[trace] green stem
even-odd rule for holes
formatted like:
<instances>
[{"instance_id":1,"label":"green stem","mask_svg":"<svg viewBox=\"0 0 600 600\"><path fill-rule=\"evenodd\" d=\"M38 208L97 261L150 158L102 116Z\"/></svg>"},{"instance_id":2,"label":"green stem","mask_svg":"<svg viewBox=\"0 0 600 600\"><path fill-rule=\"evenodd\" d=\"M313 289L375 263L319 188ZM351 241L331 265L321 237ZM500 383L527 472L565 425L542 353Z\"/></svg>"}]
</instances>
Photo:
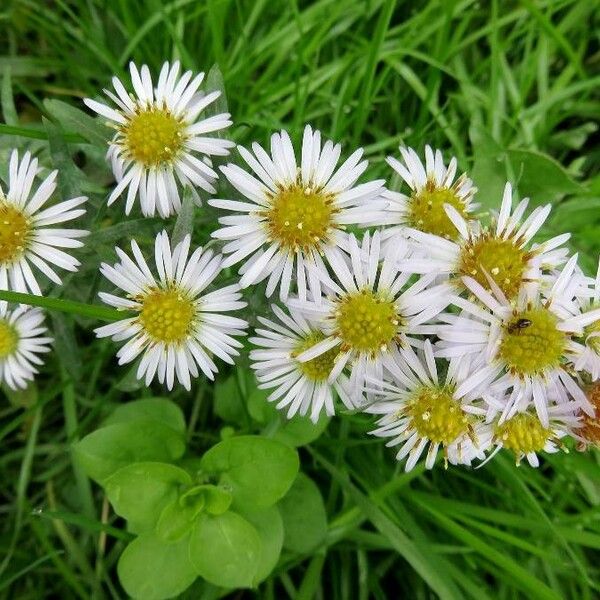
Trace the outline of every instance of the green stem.
<instances>
[{"instance_id":1,"label":"green stem","mask_svg":"<svg viewBox=\"0 0 600 600\"><path fill-rule=\"evenodd\" d=\"M35 139L48 140L48 136L46 132L35 128L28 128L8 125L0 123L0 134L7 135L13 135ZM76 133L64 133L63 136L64 140L68 142L79 143L89 143L87 139Z\"/></svg>"},{"instance_id":2,"label":"green stem","mask_svg":"<svg viewBox=\"0 0 600 600\"><path fill-rule=\"evenodd\" d=\"M49 297L45 297L5 290L0 290L0 299L9 302L29 305L76 315L93 318L104 321L116 321L126 318L131 314L126 311L121 311L113 308L88 304L64 299Z\"/></svg>"}]
</instances>

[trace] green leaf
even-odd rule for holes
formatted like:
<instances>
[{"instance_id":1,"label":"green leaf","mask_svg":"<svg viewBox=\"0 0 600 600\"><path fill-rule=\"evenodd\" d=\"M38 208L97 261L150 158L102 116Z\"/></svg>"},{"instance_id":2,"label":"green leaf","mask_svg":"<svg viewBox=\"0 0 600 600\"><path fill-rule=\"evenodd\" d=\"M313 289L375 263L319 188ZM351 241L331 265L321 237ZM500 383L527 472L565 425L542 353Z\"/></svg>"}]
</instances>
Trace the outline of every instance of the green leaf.
<instances>
[{"instance_id":1,"label":"green leaf","mask_svg":"<svg viewBox=\"0 0 600 600\"><path fill-rule=\"evenodd\" d=\"M280 413L276 408L274 403L268 402L267 398L271 391L255 388L249 395L247 399L247 410L252 419L263 425L280 419Z\"/></svg>"},{"instance_id":2,"label":"green leaf","mask_svg":"<svg viewBox=\"0 0 600 600\"><path fill-rule=\"evenodd\" d=\"M206 116L229 112L224 81L222 73L218 65L215 62L209 71L206 80L206 89L208 93L215 91L220 91L220 96L212 103L208 106L205 112ZM219 137L223 137L221 134Z\"/></svg>"},{"instance_id":3,"label":"green leaf","mask_svg":"<svg viewBox=\"0 0 600 600\"><path fill-rule=\"evenodd\" d=\"M298 447L306 445L317 439L326 429L331 419L332 418L323 413L315 424L308 416L295 415L292 419L285 419L280 427L273 435L273 439L292 447Z\"/></svg>"},{"instance_id":4,"label":"green leaf","mask_svg":"<svg viewBox=\"0 0 600 600\"><path fill-rule=\"evenodd\" d=\"M507 158L505 149L498 144L487 130L477 126L472 126L468 132L473 146L474 163L470 176L479 190L476 196L477 202L481 203L481 209L485 211L491 208L499 208L502 197L503 190L507 180Z\"/></svg>"},{"instance_id":5,"label":"green leaf","mask_svg":"<svg viewBox=\"0 0 600 600\"><path fill-rule=\"evenodd\" d=\"M317 485L308 477L302 473L301 472L288 492L279 503L285 531L284 545L286 549L303 554L309 553L322 543L327 532L327 516L322 496Z\"/></svg>"},{"instance_id":6,"label":"green leaf","mask_svg":"<svg viewBox=\"0 0 600 600\"><path fill-rule=\"evenodd\" d=\"M4 70L4 72L0 97L0 104L2 108L2 115L6 124L16 126L18 126L19 121L14 102L14 98L12 88L11 70L8 65Z\"/></svg>"},{"instance_id":7,"label":"green leaf","mask_svg":"<svg viewBox=\"0 0 600 600\"><path fill-rule=\"evenodd\" d=\"M145 384L144 379L138 379L137 374L139 363L139 361L134 361L128 368L126 367L124 374L120 379L113 384L114 388L120 391L129 393L136 392L146 387Z\"/></svg>"},{"instance_id":8,"label":"green leaf","mask_svg":"<svg viewBox=\"0 0 600 600\"><path fill-rule=\"evenodd\" d=\"M240 391L237 384L235 375L232 374L224 380L217 380L214 386L214 398L213 407L216 415L227 422L243 425L245 421L245 411Z\"/></svg>"},{"instance_id":9,"label":"green leaf","mask_svg":"<svg viewBox=\"0 0 600 600\"><path fill-rule=\"evenodd\" d=\"M299 466L299 459L296 451L279 442L254 436L231 437L219 443L202 456L201 467L205 472L221 476L221 484L231 487L236 504L247 508L268 506L278 501L287 491L295 479Z\"/></svg>"},{"instance_id":10,"label":"green leaf","mask_svg":"<svg viewBox=\"0 0 600 600\"><path fill-rule=\"evenodd\" d=\"M209 484L195 486L188 490L175 501L164 508L157 525L157 531L158 535L169 541L174 541L189 531L201 511L211 515L219 515L225 513L231 505L232 501L231 493L226 489Z\"/></svg>"},{"instance_id":11,"label":"green leaf","mask_svg":"<svg viewBox=\"0 0 600 600\"><path fill-rule=\"evenodd\" d=\"M231 505L232 501L232 497L230 491L221 487L210 484L203 484L195 487L188 491L181 499L182 504L188 502L197 495L201 495L203 499L203 505L207 513L214 515L218 515L227 511Z\"/></svg>"},{"instance_id":12,"label":"green leaf","mask_svg":"<svg viewBox=\"0 0 600 600\"><path fill-rule=\"evenodd\" d=\"M101 120L97 120L92 117L81 110L62 101L54 99L44 99L44 106L50 115L52 115L58 122L67 127L67 129L77 132L87 140L92 143L99 146L105 147L111 135L110 129L102 124Z\"/></svg>"},{"instance_id":13,"label":"green leaf","mask_svg":"<svg viewBox=\"0 0 600 600\"><path fill-rule=\"evenodd\" d=\"M76 166L73 161L67 144L64 138L64 133L61 128L43 117L43 123L48 135L50 153L53 167L58 170L57 185L57 191L60 198L64 201L81 196L82 182L84 178L83 174Z\"/></svg>"},{"instance_id":14,"label":"green leaf","mask_svg":"<svg viewBox=\"0 0 600 600\"><path fill-rule=\"evenodd\" d=\"M170 544L151 533L147 533L140 536L128 545L120 557L117 568L120 581L128 595L135 599L148 600L159 600L176 596L180 594L193 583L197 576L188 554L189 538L185 537L178 541Z\"/></svg>"},{"instance_id":15,"label":"green leaf","mask_svg":"<svg viewBox=\"0 0 600 600\"><path fill-rule=\"evenodd\" d=\"M284 540L284 526L281 514L277 504L270 507L251 511L241 509L236 506L236 511L255 527L261 539L261 550L257 565L257 570L253 584L257 585L268 577L278 563Z\"/></svg>"},{"instance_id":16,"label":"green leaf","mask_svg":"<svg viewBox=\"0 0 600 600\"><path fill-rule=\"evenodd\" d=\"M173 465L156 462L138 462L126 466L120 469L107 478L104 485L108 498L117 514L128 520L128 530L138 533L154 529L165 507L177 499L179 485L191 485L192 481L187 472Z\"/></svg>"},{"instance_id":17,"label":"green leaf","mask_svg":"<svg viewBox=\"0 0 600 600\"><path fill-rule=\"evenodd\" d=\"M118 423L126 423L140 419L150 420L154 420L182 434L185 433L185 421L184 416L180 408L173 402L164 398L148 398L122 404L116 407L112 414L105 420L104 425L110 425Z\"/></svg>"},{"instance_id":18,"label":"green leaf","mask_svg":"<svg viewBox=\"0 0 600 600\"><path fill-rule=\"evenodd\" d=\"M230 511L218 516L201 515L194 526L189 543L189 557L198 574L212 584L227 588L251 587L256 577L261 550L261 539L255 527L242 517Z\"/></svg>"},{"instance_id":19,"label":"green leaf","mask_svg":"<svg viewBox=\"0 0 600 600\"><path fill-rule=\"evenodd\" d=\"M581 193L583 189L581 185L574 181L570 175L556 160L544 154L528 150L512 149L507 151L512 168L520 195L524 197L530 197L533 206L555 201L567 194Z\"/></svg>"},{"instance_id":20,"label":"green leaf","mask_svg":"<svg viewBox=\"0 0 600 600\"><path fill-rule=\"evenodd\" d=\"M174 226L172 237L172 246L174 247L183 240L186 235L192 235L194 228L194 224L195 206L190 188L186 186L183 191L182 206Z\"/></svg>"},{"instance_id":21,"label":"green leaf","mask_svg":"<svg viewBox=\"0 0 600 600\"><path fill-rule=\"evenodd\" d=\"M320 436L328 426L330 419L327 415L321 414L316 424L307 416L296 415L291 419L286 418L284 414L276 409L274 404L267 400L270 391L256 388L250 394L247 401L247 410L251 417L259 423L265 425L261 434L292 447L300 447L312 442Z\"/></svg>"},{"instance_id":22,"label":"green leaf","mask_svg":"<svg viewBox=\"0 0 600 600\"><path fill-rule=\"evenodd\" d=\"M182 456L185 450L185 442L183 434L175 431L170 427L154 420L148 419L140 419L136 421L117 423L104 427L93 432L78 442L73 447L75 457L89 476L93 479L101 483L120 468L132 463L144 461L170 462L176 460Z\"/></svg>"},{"instance_id":23,"label":"green leaf","mask_svg":"<svg viewBox=\"0 0 600 600\"><path fill-rule=\"evenodd\" d=\"M160 516L156 525L156 532L158 536L168 542L173 542L178 540L190 533L196 518L202 511L204 502L204 498L200 496L195 504L182 505L178 498L165 506Z\"/></svg>"}]
</instances>

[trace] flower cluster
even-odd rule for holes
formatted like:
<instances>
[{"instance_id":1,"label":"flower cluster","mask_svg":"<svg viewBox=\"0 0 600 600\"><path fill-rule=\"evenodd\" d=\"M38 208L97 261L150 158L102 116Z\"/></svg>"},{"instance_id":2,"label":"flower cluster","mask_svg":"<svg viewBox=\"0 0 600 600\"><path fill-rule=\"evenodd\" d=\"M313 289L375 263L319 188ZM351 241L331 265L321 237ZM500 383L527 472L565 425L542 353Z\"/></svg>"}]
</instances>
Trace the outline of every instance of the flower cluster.
<instances>
[{"instance_id":1,"label":"flower cluster","mask_svg":"<svg viewBox=\"0 0 600 600\"><path fill-rule=\"evenodd\" d=\"M230 185L231 196L207 201L220 212L219 225L211 234L220 250L192 248L189 234L175 243L164 230L156 236L152 269L135 239L130 254L117 247L118 263L101 265L101 274L122 293L100 293L102 301L124 312L124 319L96 329L97 336L124 343L117 354L120 365L137 360L137 376L149 385L154 378L171 389L177 381L189 390L195 376L215 377L217 358L233 365L249 323L231 314L244 309L243 289L263 283L265 296L279 298L258 316L249 357L259 385L287 416L334 414L337 406L376 415L375 435L386 439L409 470L422 458L431 469L440 450L447 464L478 465L504 447L536 467L539 453L566 448L561 438L573 437L581 449L600 440L600 277L586 278L566 249L567 233L539 243L534 239L550 213L550 205L530 207L527 198L515 204L509 183L496 211L482 215L473 183L466 174L457 175L457 159L445 163L440 151L426 147L423 161L413 149L400 147L400 156L386 161L403 185L399 190L387 189L385 180L363 180L368 165L360 148L342 161L342 148L307 125L298 150L285 130L272 135L268 150L257 143L237 148L243 164L213 165L213 158L227 156L234 143L211 135L231 125L230 114L204 114L220 93L199 91L204 75L180 74L180 63L165 63L154 85L148 67L130 67L133 95L118 78L113 78L114 92L104 90L114 107L89 99L84 102L116 129L107 154L117 183L107 203L125 196L125 214L129 214L138 198L142 215L167 218L180 211L182 187L215 195L220 172ZM85 231L47 227L82 215L84 198L68 200L39 211L54 190L55 172L28 198L38 163L27 154L19 165L16 152L11 159L9 193L0 195L0 287L41 294L29 262L58 284L60 280L48 263L73 271L79 263L59 248L76 248ZM48 349L39 311L17 310L11 314L3 304L0 314L0 378L15 388L32 378L39 353ZM239 280L223 287L213 286L222 271L237 265Z\"/></svg>"}]
</instances>

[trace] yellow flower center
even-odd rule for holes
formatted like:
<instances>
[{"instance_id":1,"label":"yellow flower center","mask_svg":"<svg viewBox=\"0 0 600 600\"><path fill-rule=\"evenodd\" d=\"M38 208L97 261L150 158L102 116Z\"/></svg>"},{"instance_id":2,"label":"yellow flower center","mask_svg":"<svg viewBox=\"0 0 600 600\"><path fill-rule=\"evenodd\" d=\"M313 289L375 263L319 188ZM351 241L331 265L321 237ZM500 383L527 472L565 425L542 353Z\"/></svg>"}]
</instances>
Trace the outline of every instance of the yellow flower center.
<instances>
[{"instance_id":1,"label":"yellow flower center","mask_svg":"<svg viewBox=\"0 0 600 600\"><path fill-rule=\"evenodd\" d=\"M419 194L413 194L410 200L408 222L410 226L421 231L434 234L449 239L457 239L459 235L457 230L447 215L444 209L444 204L448 204L455 208L463 218L468 218L463 202L452 188L437 188L433 182L428 181L425 188Z\"/></svg>"},{"instance_id":2,"label":"yellow flower center","mask_svg":"<svg viewBox=\"0 0 600 600\"><path fill-rule=\"evenodd\" d=\"M145 331L154 341L166 343L177 343L186 339L191 331L196 311L194 303L189 299L185 297L177 289L169 289L165 290L155 289L143 298L139 319Z\"/></svg>"},{"instance_id":3,"label":"yellow flower center","mask_svg":"<svg viewBox=\"0 0 600 600\"><path fill-rule=\"evenodd\" d=\"M4 359L13 353L17 346L19 338L15 328L5 320L0 320L0 359Z\"/></svg>"},{"instance_id":4,"label":"yellow flower center","mask_svg":"<svg viewBox=\"0 0 600 600\"><path fill-rule=\"evenodd\" d=\"M342 350L357 350L374 354L380 351L385 351L391 342L396 338L401 319L393 302L369 290L364 290L357 293L347 295L339 301L335 317L337 334L342 340Z\"/></svg>"},{"instance_id":5,"label":"yellow flower center","mask_svg":"<svg viewBox=\"0 0 600 600\"><path fill-rule=\"evenodd\" d=\"M163 163L169 163L177 156L183 145L184 138L183 134L184 124L167 109L151 108L138 111L121 130L124 137L124 143L129 153L133 159L147 167L157 166Z\"/></svg>"},{"instance_id":6,"label":"yellow flower center","mask_svg":"<svg viewBox=\"0 0 600 600\"><path fill-rule=\"evenodd\" d=\"M518 413L509 420L500 425L496 425L494 433L496 438L500 441L504 447L512 451L519 459L522 454L541 451L552 434L551 430L545 428L541 423L536 415L525 413Z\"/></svg>"},{"instance_id":7,"label":"yellow flower center","mask_svg":"<svg viewBox=\"0 0 600 600\"><path fill-rule=\"evenodd\" d=\"M511 300L517 296L524 277L525 271L530 255L515 245L511 239L504 240L485 234L473 240L466 243L460 253L458 270L461 276L470 276L489 291L490 287L486 273L494 280L507 299Z\"/></svg>"},{"instance_id":8,"label":"yellow flower center","mask_svg":"<svg viewBox=\"0 0 600 600\"><path fill-rule=\"evenodd\" d=\"M508 370L519 376L537 376L547 369L559 366L567 343L567 338L565 334L557 329L558 320L556 316L547 309L543 308L531 308L513 315L509 321L505 324L499 350L499 357L506 365Z\"/></svg>"},{"instance_id":9,"label":"yellow flower center","mask_svg":"<svg viewBox=\"0 0 600 600\"><path fill-rule=\"evenodd\" d=\"M339 348L333 348L313 359L302 363L298 363L300 370L311 380L317 382L324 381L327 379L333 368L335 360L339 352ZM322 341L326 337L320 332L313 332L299 343L292 353L293 358Z\"/></svg>"},{"instance_id":10,"label":"yellow flower center","mask_svg":"<svg viewBox=\"0 0 600 600\"><path fill-rule=\"evenodd\" d=\"M404 413L410 417L413 425L420 437L429 439L432 443L440 443L447 446L469 431L470 421L469 415L463 411L459 403L454 399L450 390L442 387L422 387L416 391L408 403Z\"/></svg>"},{"instance_id":11,"label":"yellow flower center","mask_svg":"<svg viewBox=\"0 0 600 600\"><path fill-rule=\"evenodd\" d=\"M333 196L320 191L294 184L289 187L281 190L271 199L271 207L261 213L266 219L266 223L270 237L274 240L278 241L283 248L294 251L298 249L307 250L314 248L326 239L333 221L332 217L336 211L333 205Z\"/></svg>"},{"instance_id":12,"label":"yellow flower center","mask_svg":"<svg viewBox=\"0 0 600 600\"><path fill-rule=\"evenodd\" d=\"M582 412L580 426L576 431L588 443L600 447L600 382L595 382L586 389L586 394L596 413L592 416Z\"/></svg>"},{"instance_id":13,"label":"yellow flower center","mask_svg":"<svg viewBox=\"0 0 600 600\"><path fill-rule=\"evenodd\" d=\"M0 263L10 263L19 259L27 244L31 233L31 225L29 220L22 211L5 202L0 199Z\"/></svg>"}]
</instances>

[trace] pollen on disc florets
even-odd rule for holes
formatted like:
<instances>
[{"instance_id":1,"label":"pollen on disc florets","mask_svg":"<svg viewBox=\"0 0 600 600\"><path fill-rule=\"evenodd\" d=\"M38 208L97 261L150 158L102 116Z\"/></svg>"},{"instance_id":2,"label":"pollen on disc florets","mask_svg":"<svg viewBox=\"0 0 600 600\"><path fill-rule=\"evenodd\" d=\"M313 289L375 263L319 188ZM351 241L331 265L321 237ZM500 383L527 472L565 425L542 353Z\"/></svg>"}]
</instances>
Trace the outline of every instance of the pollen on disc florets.
<instances>
[{"instance_id":1,"label":"pollen on disc florets","mask_svg":"<svg viewBox=\"0 0 600 600\"><path fill-rule=\"evenodd\" d=\"M444 204L450 204L463 218L468 218L464 203L453 188L437 187L434 181L429 180L424 188L411 196L409 207L408 224L418 230L454 240L458 238L458 232L445 211Z\"/></svg>"},{"instance_id":2,"label":"pollen on disc florets","mask_svg":"<svg viewBox=\"0 0 600 600\"><path fill-rule=\"evenodd\" d=\"M333 368L335 360L339 353L338 348L333 348L314 358L305 362L298 362L300 370L311 380L317 382L326 381ZM293 358L317 344L326 338L321 332L312 332L298 344L292 353Z\"/></svg>"},{"instance_id":3,"label":"pollen on disc florets","mask_svg":"<svg viewBox=\"0 0 600 600\"><path fill-rule=\"evenodd\" d=\"M152 107L146 108L140 108L121 129L124 146L132 158L146 167L150 167L172 162L177 156L183 145L184 139L184 123L176 117L166 108Z\"/></svg>"},{"instance_id":4,"label":"pollen on disc florets","mask_svg":"<svg viewBox=\"0 0 600 600\"><path fill-rule=\"evenodd\" d=\"M31 233L31 223L27 216L19 209L5 202L0 197L0 263L11 263L19 259L26 247Z\"/></svg>"},{"instance_id":5,"label":"pollen on disc florets","mask_svg":"<svg viewBox=\"0 0 600 600\"><path fill-rule=\"evenodd\" d=\"M503 239L495 237L488 232L469 241L464 245L460 252L458 272L462 276L470 276L487 290L491 290L488 278L490 276L509 300L513 299L518 295L525 273L530 254L517 246L512 239Z\"/></svg>"},{"instance_id":6,"label":"pollen on disc florets","mask_svg":"<svg viewBox=\"0 0 600 600\"><path fill-rule=\"evenodd\" d=\"M383 295L369 290L363 290L356 293L348 294L339 301L335 316L336 334L342 339L342 350L355 350L375 354L382 350L386 350L397 336L401 320L394 302Z\"/></svg>"},{"instance_id":7,"label":"pollen on disc florets","mask_svg":"<svg viewBox=\"0 0 600 600\"><path fill-rule=\"evenodd\" d=\"M19 338L17 332L13 326L5 320L1 319L0 322L0 359L3 359L12 354L15 350L17 346Z\"/></svg>"},{"instance_id":8,"label":"pollen on disc florets","mask_svg":"<svg viewBox=\"0 0 600 600\"><path fill-rule=\"evenodd\" d=\"M504 324L499 350L499 357L506 365L508 370L518 376L536 376L548 369L558 367L565 351L567 340L566 334L557 328L558 318L545 307L537 307L514 313L510 319Z\"/></svg>"},{"instance_id":9,"label":"pollen on disc florets","mask_svg":"<svg viewBox=\"0 0 600 600\"><path fill-rule=\"evenodd\" d=\"M518 413L510 419L501 424L497 424L494 429L494 435L497 440L501 442L504 447L512 451L517 457L517 462L523 454L524 455L531 453L539 452L543 450L547 442L553 435L551 430L543 426L539 419L536 415L528 413Z\"/></svg>"},{"instance_id":10,"label":"pollen on disc florets","mask_svg":"<svg viewBox=\"0 0 600 600\"><path fill-rule=\"evenodd\" d=\"M414 392L403 411L403 415L408 415L414 428L420 437L429 439L432 443L441 443L446 447L470 431L471 417L461 409L460 403L455 400L450 389L443 387L428 387L424 386Z\"/></svg>"},{"instance_id":11,"label":"pollen on disc florets","mask_svg":"<svg viewBox=\"0 0 600 600\"><path fill-rule=\"evenodd\" d=\"M594 408L594 415L589 415L586 413L581 413L580 427L576 431L577 435L585 441L584 446L588 444L595 445L600 447L600 380L588 386L585 391L588 399Z\"/></svg>"},{"instance_id":12,"label":"pollen on disc florets","mask_svg":"<svg viewBox=\"0 0 600 600\"><path fill-rule=\"evenodd\" d=\"M317 246L326 239L332 224L332 219L336 210L333 204L333 196L321 190L296 183L288 187L282 188L272 196L270 207L261 213L266 219L266 224L270 237L280 243L283 248L294 251L298 249L308 250Z\"/></svg>"},{"instance_id":13,"label":"pollen on disc florets","mask_svg":"<svg viewBox=\"0 0 600 600\"><path fill-rule=\"evenodd\" d=\"M176 343L184 341L189 335L193 325L196 309L194 302L188 298L177 289L155 289L145 295L141 301L142 307L140 313L139 320L145 331L153 341L167 343Z\"/></svg>"}]
</instances>

